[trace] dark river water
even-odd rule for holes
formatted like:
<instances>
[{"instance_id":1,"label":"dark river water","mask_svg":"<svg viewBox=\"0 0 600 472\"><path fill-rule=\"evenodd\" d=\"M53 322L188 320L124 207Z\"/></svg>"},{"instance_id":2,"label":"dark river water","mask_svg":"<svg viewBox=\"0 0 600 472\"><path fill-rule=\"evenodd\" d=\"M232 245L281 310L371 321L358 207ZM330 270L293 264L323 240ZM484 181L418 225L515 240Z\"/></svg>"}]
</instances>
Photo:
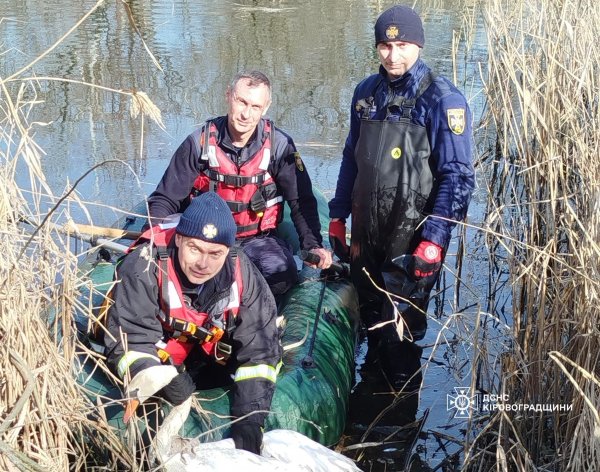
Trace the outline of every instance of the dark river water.
<instances>
[{"instance_id":1,"label":"dark river water","mask_svg":"<svg viewBox=\"0 0 600 472\"><path fill-rule=\"evenodd\" d=\"M26 83L24 98L37 101L27 111L32 133L43 152L40 165L54 195L59 195L88 170L106 160L121 160L99 166L77 186L77 196L86 203L86 212L72 204L73 215L107 226L153 190L179 143L207 118L225 113L224 93L228 82L240 69L260 69L272 79L274 97L269 116L294 139L316 186L328 197L332 195L348 128L348 112L354 85L378 67L373 41L373 24L378 14L393 2L358 0L243 0L231 1L189 0L77 2L62 0L0 0L0 78L7 79L47 51L45 56L6 84L11 92ZM456 388L468 387L481 369L472 369L472 360L481 343L502 335L505 320L491 316L506 308L485 305L487 264L473 229L467 233L468 248L461 292L455 289L456 274L452 255L438 296L430 306L431 327L425 340L422 362L426 367L421 395L402 400L367 432L368 425L392 398L375 374L359 369L348 424L348 434L339 447L386 440L389 444L345 452L354 458L356 451L365 451L360 463L365 470L452 469L455 456L461 456L461 441L470 434L470 420L455 417ZM478 68L485 60L485 34L481 22L466 1L421 1L417 9L423 13L426 39L423 57L438 72L454 78L470 101L477 120L484 106ZM128 96L75 82L85 82L116 90L143 90L162 113L164 130L151 120L131 117ZM469 219L477 225L485 197L477 191ZM95 11L58 45L52 46L95 6ZM52 81L22 82L25 77L67 78L74 82ZM468 48L457 37L469 17ZM29 189L29 177L21 172L18 183ZM358 346L359 367L364 357L365 345ZM453 43L459 46L455 62L452 58ZM482 332L476 327L493 325Z\"/></svg>"}]
</instances>

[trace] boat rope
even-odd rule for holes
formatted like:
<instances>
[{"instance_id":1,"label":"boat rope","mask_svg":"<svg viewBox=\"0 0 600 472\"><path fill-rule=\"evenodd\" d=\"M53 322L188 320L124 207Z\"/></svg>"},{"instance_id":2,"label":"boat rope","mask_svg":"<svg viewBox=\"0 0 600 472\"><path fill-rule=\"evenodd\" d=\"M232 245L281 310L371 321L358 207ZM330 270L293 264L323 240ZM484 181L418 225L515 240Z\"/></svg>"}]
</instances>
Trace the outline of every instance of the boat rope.
<instances>
[{"instance_id":1,"label":"boat rope","mask_svg":"<svg viewBox=\"0 0 600 472\"><path fill-rule=\"evenodd\" d=\"M316 366L313 356L312 356L314 348L317 332L319 321L321 317L321 313L324 296L325 291L329 277L327 274L323 279L322 286L320 292L316 313L312 334L308 351L306 355L301 362L302 367L307 368L312 368Z\"/></svg>"}]
</instances>

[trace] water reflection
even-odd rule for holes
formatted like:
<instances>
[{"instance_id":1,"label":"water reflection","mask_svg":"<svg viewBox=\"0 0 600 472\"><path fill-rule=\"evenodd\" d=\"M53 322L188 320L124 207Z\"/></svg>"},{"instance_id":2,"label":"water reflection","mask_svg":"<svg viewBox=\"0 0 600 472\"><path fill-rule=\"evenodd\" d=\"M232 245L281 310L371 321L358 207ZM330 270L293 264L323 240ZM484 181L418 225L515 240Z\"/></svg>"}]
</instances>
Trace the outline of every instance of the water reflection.
<instances>
[{"instance_id":1,"label":"water reflection","mask_svg":"<svg viewBox=\"0 0 600 472\"><path fill-rule=\"evenodd\" d=\"M419 413L420 381L413 385L406 385L398 391L394 390L384 375L376 355L368 351L363 363L361 354L357 357L361 363L357 370L357 382L350 399L349 419L344 436L340 444L346 455L356 461L363 470L377 471L382 470L394 471L427 470L421 466L417 469L412 466L413 462L418 461L417 442L423 433L423 429L428 415L428 409ZM367 348L366 341L361 346L362 351ZM415 359L416 364L421 359Z\"/></svg>"},{"instance_id":2,"label":"water reflection","mask_svg":"<svg viewBox=\"0 0 600 472\"><path fill-rule=\"evenodd\" d=\"M171 2L153 1L106 2L54 51L34 66L35 74L70 78L118 89L144 90L161 110L168 125L166 133L147 123L142 136L139 121L129 118L129 102L120 96L72 84L41 84L43 105L35 108L36 119L51 125L38 131L38 138L48 154L44 164L53 187L61 187L67 174L72 180L84 170L110 156L130 162L143 180L155 183L177 143L206 118L223 113L223 96L227 82L240 68L260 68L273 78L274 102L270 114L277 124L290 132L315 168L314 177L325 190L332 187L336 172L329 172L328 165L337 167L347 125L347 110L354 85L377 67L372 42L372 23L385 2L344 1L265 2L255 1L234 2L180 1ZM0 26L4 43L2 76L10 74L45 50L84 15L91 6L62 1L46 3L30 0L18 1L0 0L3 22ZM460 26L461 16L447 10L431 10L426 25L428 44L425 55L428 60L433 59L445 73L450 65L451 30ZM131 181L131 174L125 169L112 169L92 187L104 192L81 190L86 199L108 198L111 203L122 206L131 204L149 188L132 189L133 197L123 202L123 192L128 188L120 180ZM158 164L140 165L139 160L153 161Z\"/></svg>"}]
</instances>

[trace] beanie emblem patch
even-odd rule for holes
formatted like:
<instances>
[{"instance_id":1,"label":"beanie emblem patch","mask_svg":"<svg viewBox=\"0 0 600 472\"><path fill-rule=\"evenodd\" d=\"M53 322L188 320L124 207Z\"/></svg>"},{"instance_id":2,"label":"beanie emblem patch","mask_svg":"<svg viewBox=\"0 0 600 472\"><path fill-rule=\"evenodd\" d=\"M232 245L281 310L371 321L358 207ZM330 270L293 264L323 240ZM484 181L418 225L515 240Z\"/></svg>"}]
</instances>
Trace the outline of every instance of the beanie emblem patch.
<instances>
[{"instance_id":1,"label":"beanie emblem patch","mask_svg":"<svg viewBox=\"0 0 600 472\"><path fill-rule=\"evenodd\" d=\"M399 30L397 26L393 25L389 25L385 32L387 39L393 39L397 38L399 34Z\"/></svg>"},{"instance_id":2,"label":"beanie emblem patch","mask_svg":"<svg viewBox=\"0 0 600 472\"><path fill-rule=\"evenodd\" d=\"M214 239L217 235L218 231L216 227L212 224L210 223L208 224L207 224L203 227L202 232L203 236L208 239Z\"/></svg>"}]
</instances>

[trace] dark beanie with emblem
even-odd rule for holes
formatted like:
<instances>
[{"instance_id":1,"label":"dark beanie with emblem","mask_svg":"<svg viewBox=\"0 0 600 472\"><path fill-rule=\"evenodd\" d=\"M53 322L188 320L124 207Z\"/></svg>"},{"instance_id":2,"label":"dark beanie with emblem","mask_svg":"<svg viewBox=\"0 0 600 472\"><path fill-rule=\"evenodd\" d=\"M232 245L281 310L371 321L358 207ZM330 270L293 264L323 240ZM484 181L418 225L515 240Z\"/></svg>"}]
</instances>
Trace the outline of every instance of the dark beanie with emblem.
<instances>
[{"instance_id":1,"label":"dark beanie with emblem","mask_svg":"<svg viewBox=\"0 0 600 472\"><path fill-rule=\"evenodd\" d=\"M422 48L425 43L424 32L422 22L418 14L412 8L402 5L395 5L382 13L378 18L375 25L375 39L376 43L391 41L402 41L415 44Z\"/></svg>"},{"instance_id":2,"label":"dark beanie with emblem","mask_svg":"<svg viewBox=\"0 0 600 472\"><path fill-rule=\"evenodd\" d=\"M203 240L208 242L220 244L230 247L234 245L237 228L230 209L225 201L214 192L205 192L192 199L189 205L182 214L176 228L176 232L182 235Z\"/></svg>"}]
</instances>

